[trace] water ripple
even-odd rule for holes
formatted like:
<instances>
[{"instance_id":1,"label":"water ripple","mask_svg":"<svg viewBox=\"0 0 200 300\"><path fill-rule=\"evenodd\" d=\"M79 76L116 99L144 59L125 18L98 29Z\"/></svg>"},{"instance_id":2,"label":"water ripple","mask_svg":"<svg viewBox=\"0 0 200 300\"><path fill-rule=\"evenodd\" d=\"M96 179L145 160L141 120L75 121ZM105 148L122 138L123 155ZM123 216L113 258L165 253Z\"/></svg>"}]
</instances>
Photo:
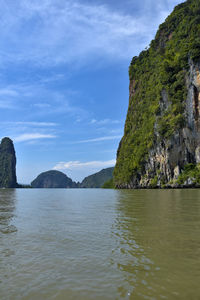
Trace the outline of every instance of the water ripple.
<instances>
[{"instance_id":1,"label":"water ripple","mask_svg":"<svg viewBox=\"0 0 200 300\"><path fill-rule=\"evenodd\" d=\"M99 299L198 299L200 294L199 280L200 276L200 190L172 191L126 191L92 190L24 190L0 191L0 299L7 300L33 300L37 299L48 300L63 300L78 299L82 300Z\"/></svg>"}]
</instances>

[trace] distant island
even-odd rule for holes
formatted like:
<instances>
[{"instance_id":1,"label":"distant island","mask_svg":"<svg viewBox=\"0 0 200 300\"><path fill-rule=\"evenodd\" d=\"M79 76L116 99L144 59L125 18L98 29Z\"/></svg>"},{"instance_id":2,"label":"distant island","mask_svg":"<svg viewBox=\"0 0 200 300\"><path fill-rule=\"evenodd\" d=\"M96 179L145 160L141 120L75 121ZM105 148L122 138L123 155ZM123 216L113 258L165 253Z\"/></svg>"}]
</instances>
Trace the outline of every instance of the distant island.
<instances>
[{"instance_id":1,"label":"distant island","mask_svg":"<svg viewBox=\"0 0 200 300\"><path fill-rule=\"evenodd\" d=\"M103 169L100 171L96 173L86 177L80 184L80 187L83 188L98 188L103 187L105 183L112 179L113 175L114 166L109 168Z\"/></svg>"},{"instance_id":2,"label":"distant island","mask_svg":"<svg viewBox=\"0 0 200 300\"><path fill-rule=\"evenodd\" d=\"M53 170L49 170L51 171L44 172L37 176L38 177L31 182L31 187L34 188L73 188L77 187L77 183L73 182L71 178L67 177L67 175L59 171Z\"/></svg>"},{"instance_id":3,"label":"distant island","mask_svg":"<svg viewBox=\"0 0 200 300\"><path fill-rule=\"evenodd\" d=\"M104 169L97 173L91 175L85 178L81 183L77 183L75 182L65 174L59 171L53 170L52 170L39 174L36 179L34 179L31 183L31 187L34 188L101 188L105 183L107 181L111 179L113 173L114 167L110 168Z\"/></svg>"}]
</instances>

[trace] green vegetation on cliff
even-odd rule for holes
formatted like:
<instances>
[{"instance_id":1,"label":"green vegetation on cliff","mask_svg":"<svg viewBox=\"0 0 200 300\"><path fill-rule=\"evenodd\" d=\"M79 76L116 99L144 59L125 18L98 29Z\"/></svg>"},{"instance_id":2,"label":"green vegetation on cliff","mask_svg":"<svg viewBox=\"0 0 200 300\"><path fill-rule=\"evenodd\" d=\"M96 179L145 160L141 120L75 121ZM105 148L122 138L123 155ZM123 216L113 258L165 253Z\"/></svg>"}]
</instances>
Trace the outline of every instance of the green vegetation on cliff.
<instances>
[{"instance_id":1,"label":"green vegetation on cliff","mask_svg":"<svg viewBox=\"0 0 200 300\"><path fill-rule=\"evenodd\" d=\"M190 185L195 185L200 186L200 164L195 165L191 163L186 165L185 166L184 171L180 175L177 181L177 182L179 185L183 185L189 180Z\"/></svg>"},{"instance_id":2,"label":"green vegetation on cliff","mask_svg":"<svg viewBox=\"0 0 200 300\"><path fill-rule=\"evenodd\" d=\"M101 171L91 175L85 178L80 185L81 188L101 188L104 184L106 182L111 179L112 179L114 167L110 167L102 170Z\"/></svg>"},{"instance_id":3,"label":"green vegetation on cliff","mask_svg":"<svg viewBox=\"0 0 200 300\"><path fill-rule=\"evenodd\" d=\"M130 97L128 110L123 137L120 143L117 154L117 162L114 171L114 177L115 185L128 184L134 175L143 172L145 161L156 140L168 139L185 125L185 117L184 113L187 95L186 80L186 75L189 69L189 60L194 62L200 60L200 4L199 0L189 0L177 6L176 6L173 12L159 28L155 38L151 43L149 49L142 51L138 57L133 57L129 70L130 84ZM163 105L163 97L166 101ZM166 106L162 110L162 105Z\"/></svg>"},{"instance_id":4,"label":"green vegetation on cliff","mask_svg":"<svg viewBox=\"0 0 200 300\"><path fill-rule=\"evenodd\" d=\"M2 139L0 146L0 188L13 188L17 187L16 172L16 160L15 151L13 143L11 139L7 137L6 137Z\"/></svg>"},{"instance_id":5,"label":"green vegetation on cliff","mask_svg":"<svg viewBox=\"0 0 200 300\"><path fill-rule=\"evenodd\" d=\"M107 181L103 184L102 188L107 189L114 189L115 188L113 180L113 178L111 178L111 179Z\"/></svg>"},{"instance_id":6,"label":"green vegetation on cliff","mask_svg":"<svg viewBox=\"0 0 200 300\"><path fill-rule=\"evenodd\" d=\"M63 173L59 171L53 170L49 170L51 171L44 172L37 176L37 178L31 182L31 187L36 188L73 188L77 187L77 184L71 180L72 179L68 177Z\"/></svg>"}]
</instances>

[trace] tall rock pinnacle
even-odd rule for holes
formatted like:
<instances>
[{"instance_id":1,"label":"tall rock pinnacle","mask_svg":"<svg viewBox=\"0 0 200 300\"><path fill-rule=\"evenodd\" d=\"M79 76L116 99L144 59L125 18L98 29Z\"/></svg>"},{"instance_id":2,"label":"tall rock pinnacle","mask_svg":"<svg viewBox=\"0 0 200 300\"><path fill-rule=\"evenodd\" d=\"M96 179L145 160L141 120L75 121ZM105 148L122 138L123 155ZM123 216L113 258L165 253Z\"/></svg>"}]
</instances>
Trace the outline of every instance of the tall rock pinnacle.
<instances>
[{"instance_id":1,"label":"tall rock pinnacle","mask_svg":"<svg viewBox=\"0 0 200 300\"><path fill-rule=\"evenodd\" d=\"M17 187L16 170L16 160L15 151L13 143L11 139L7 137L6 137L2 139L0 146L0 188L13 188Z\"/></svg>"}]
</instances>

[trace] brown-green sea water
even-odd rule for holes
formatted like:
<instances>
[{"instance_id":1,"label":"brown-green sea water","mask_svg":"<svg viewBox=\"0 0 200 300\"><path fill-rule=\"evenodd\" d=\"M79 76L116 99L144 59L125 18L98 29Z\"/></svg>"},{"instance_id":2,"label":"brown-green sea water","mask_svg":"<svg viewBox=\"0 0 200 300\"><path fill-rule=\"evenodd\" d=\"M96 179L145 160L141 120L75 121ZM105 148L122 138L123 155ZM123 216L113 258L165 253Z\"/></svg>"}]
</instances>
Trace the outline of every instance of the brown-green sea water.
<instances>
[{"instance_id":1,"label":"brown-green sea water","mask_svg":"<svg viewBox=\"0 0 200 300\"><path fill-rule=\"evenodd\" d=\"M103 299L178 299L196 300L200 299L200 190L139 190L127 191L92 189L22 189L12 190L0 189L0 300L7 300L38 300Z\"/></svg>"}]
</instances>

